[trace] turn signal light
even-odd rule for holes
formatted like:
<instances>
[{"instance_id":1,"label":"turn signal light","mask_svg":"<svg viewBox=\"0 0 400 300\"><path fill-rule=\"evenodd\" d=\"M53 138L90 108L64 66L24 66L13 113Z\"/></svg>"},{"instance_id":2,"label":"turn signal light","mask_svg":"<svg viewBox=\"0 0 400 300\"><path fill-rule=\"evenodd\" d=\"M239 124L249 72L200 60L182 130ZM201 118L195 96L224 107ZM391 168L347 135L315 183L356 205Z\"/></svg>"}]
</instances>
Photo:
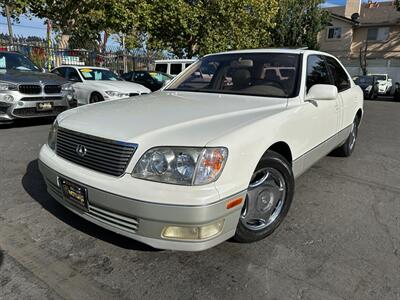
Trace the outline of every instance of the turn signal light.
<instances>
[{"instance_id":1,"label":"turn signal light","mask_svg":"<svg viewBox=\"0 0 400 300\"><path fill-rule=\"evenodd\" d=\"M241 204L243 200L243 199L241 196L240 198L234 199L227 202L226 208L229 209L230 209Z\"/></svg>"}]
</instances>

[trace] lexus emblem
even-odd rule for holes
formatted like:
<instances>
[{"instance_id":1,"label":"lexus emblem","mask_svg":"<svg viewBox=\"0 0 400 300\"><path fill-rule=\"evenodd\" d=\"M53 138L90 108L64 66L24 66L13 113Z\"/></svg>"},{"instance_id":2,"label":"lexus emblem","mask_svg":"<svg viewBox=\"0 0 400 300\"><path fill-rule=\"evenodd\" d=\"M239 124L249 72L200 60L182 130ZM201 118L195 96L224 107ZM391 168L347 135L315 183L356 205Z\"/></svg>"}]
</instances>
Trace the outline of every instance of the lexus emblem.
<instances>
[{"instance_id":1,"label":"lexus emblem","mask_svg":"<svg viewBox=\"0 0 400 300\"><path fill-rule=\"evenodd\" d=\"M75 150L77 154L79 157L83 157L85 156L87 152L87 148L85 146L81 145L78 144Z\"/></svg>"}]
</instances>

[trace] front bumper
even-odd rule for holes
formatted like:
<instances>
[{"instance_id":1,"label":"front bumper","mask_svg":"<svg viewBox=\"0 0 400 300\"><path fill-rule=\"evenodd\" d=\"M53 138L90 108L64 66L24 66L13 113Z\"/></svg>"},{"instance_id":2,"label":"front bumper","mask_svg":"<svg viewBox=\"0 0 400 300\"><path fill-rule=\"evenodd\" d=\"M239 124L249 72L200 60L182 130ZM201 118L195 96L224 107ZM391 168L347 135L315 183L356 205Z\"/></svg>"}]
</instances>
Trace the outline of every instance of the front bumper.
<instances>
[{"instance_id":1,"label":"front bumper","mask_svg":"<svg viewBox=\"0 0 400 300\"><path fill-rule=\"evenodd\" d=\"M12 95L14 99L13 103L8 103L2 100L2 96L6 95L5 93L0 95L0 123L13 121L15 119L21 119L43 117L49 117L56 116L69 108L69 104L65 93L47 95L49 94L31 95L25 95L17 91L13 91L11 92L7 92L8 95ZM38 103L42 103L44 102L52 102L54 106L51 111L38 111L37 108Z\"/></svg>"},{"instance_id":2,"label":"front bumper","mask_svg":"<svg viewBox=\"0 0 400 300\"><path fill-rule=\"evenodd\" d=\"M60 203L73 212L85 219L109 230L147 244L155 248L188 251L198 251L210 248L234 236L240 215L242 204L228 210L226 206L230 200L245 196L245 191L213 203L207 205L195 206L176 205L156 203L133 199L118 195L67 177L58 171L54 170L39 160L39 168L45 180L48 192ZM224 220L224 226L220 233L208 239L199 241L175 240L162 238L162 232L165 226L197 226L209 224L222 219ZM85 211L70 204L64 199L58 182L59 177L67 179L86 188L89 202L89 211Z\"/></svg>"}]
</instances>

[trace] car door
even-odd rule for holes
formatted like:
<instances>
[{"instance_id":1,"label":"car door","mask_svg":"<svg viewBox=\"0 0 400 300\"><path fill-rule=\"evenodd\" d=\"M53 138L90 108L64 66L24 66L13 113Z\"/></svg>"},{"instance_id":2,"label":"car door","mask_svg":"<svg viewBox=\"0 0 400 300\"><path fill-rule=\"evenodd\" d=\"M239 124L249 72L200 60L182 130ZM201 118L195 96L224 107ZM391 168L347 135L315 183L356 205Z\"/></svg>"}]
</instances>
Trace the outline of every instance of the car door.
<instances>
[{"instance_id":1,"label":"car door","mask_svg":"<svg viewBox=\"0 0 400 300\"><path fill-rule=\"evenodd\" d=\"M67 80L71 82L73 84L74 92L74 96L78 103L79 104L86 104L87 102L87 93L85 88L85 84L75 68L71 67L68 67L66 71Z\"/></svg>"},{"instance_id":2,"label":"car door","mask_svg":"<svg viewBox=\"0 0 400 300\"><path fill-rule=\"evenodd\" d=\"M327 63L328 69L331 74L334 83L338 90L339 112L339 120L338 129L339 131L351 125L354 119L356 111L358 96L355 90L355 85L353 88L351 85L350 77L341 65L335 58L328 56L325 57Z\"/></svg>"},{"instance_id":3,"label":"car door","mask_svg":"<svg viewBox=\"0 0 400 300\"><path fill-rule=\"evenodd\" d=\"M326 155L332 150L330 142L338 131L338 118L339 108L338 99L332 100L320 100L316 99L311 101L303 100L300 111L296 113L297 117L297 121L295 125L298 131L301 132L302 140L300 143L302 146L303 170L307 169L322 157ZM318 84L333 84L324 58L320 55L311 54L306 59L306 72L305 89L306 95L312 86Z\"/></svg>"}]
</instances>

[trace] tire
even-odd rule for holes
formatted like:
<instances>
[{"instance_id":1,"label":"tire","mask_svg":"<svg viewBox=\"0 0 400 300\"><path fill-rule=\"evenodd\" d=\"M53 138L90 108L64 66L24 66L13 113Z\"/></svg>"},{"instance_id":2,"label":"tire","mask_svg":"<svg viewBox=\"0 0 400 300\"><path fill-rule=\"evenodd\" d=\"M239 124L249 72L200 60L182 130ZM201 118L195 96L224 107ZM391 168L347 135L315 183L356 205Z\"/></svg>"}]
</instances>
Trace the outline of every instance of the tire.
<instances>
[{"instance_id":1,"label":"tire","mask_svg":"<svg viewBox=\"0 0 400 300\"><path fill-rule=\"evenodd\" d=\"M248 243L258 241L263 239L273 233L275 229L279 226L287 214L293 198L295 185L293 173L290 163L281 155L273 151L268 150L257 166L250 181L248 190L234 238L237 242Z\"/></svg>"},{"instance_id":2,"label":"tire","mask_svg":"<svg viewBox=\"0 0 400 300\"><path fill-rule=\"evenodd\" d=\"M333 154L336 156L343 157L347 157L351 156L354 150L358 135L359 118L357 117L356 117L353 122L350 134L343 145L333 151Z\"/></svg>"},{"instance_id":3,"label":"tire","mask_svg":"<svg viewBox=\"0 0 400 300\"><path fill-rule=\"evenodd\" d=\"M89 102L90 103L95 103L104 101L104 99L101 94L97 92L93 92L90 97Z\"/></svg>"}]
</instances>

